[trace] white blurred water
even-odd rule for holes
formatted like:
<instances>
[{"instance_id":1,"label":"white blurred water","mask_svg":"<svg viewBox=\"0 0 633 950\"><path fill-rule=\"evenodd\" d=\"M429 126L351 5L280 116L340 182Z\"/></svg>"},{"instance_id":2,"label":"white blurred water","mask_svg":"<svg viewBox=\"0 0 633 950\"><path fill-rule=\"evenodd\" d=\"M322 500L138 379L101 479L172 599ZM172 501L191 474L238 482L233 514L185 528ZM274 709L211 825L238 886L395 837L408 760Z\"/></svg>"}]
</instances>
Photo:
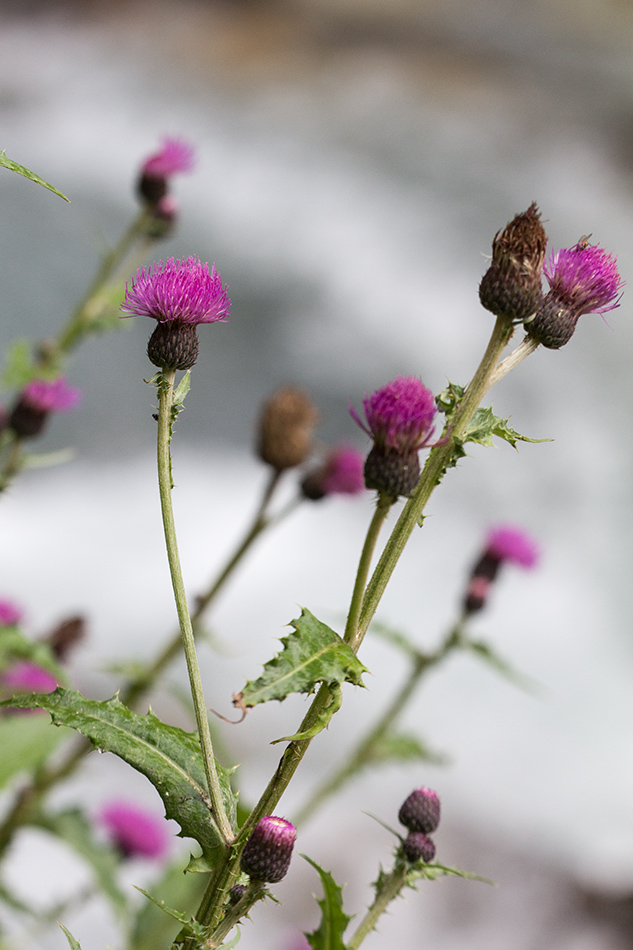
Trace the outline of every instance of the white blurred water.
<instances>
[{"instance_id":1,"label":"white blurred water","mask_svg":"<svg viewBox=\"0 0 633 950\"><path fill-rule=\"evenodd\" d=\"M584 232L617 254L626 280L632 264L630 174L616 147L631 103L621 91L630 72L618 34L563 40L535 12L522 47L501 16L485 41L476 15L451 21L456 50L438 45L412 65L410 51L377 44L340 44L322 63L310 47L302 71L300 37L286 41L287 62L263 78L256 58L223 70L212 61L235 23L220 10L205 63L187 20L172 20L161 6L165 22L139 33L137 21L6 20L0 38L2 147L73 197L71 206L6 172L1 181L7 217L2 235L5 312L0 339L54 332L89 275L101 221L110 238L130 214L133 171L165 132L189 137L200 151L196 175L178 182L183 228L161 253L216 260L235 302L230 326L203 329L203 354L174 447L180 541L189 588L202 588L247 519L265 475L246 450L259 400L281 382L298 381L324 406L323 435L361 441L346 406L399 373L418 373L433 390L468 379L486 343L491 318L478 306L476 290L494 232L535 198L543 211L552 246L570 245ZM345 796L346 816L332 806L302 841L300 849L349 878L356 869L344 836L355 842L363 868L387 862L390 843L362 810L392 823L401 800L415 784L431 783L443 796L446 861L466 866L458 828L475 828L494 856L499 841L596 886L630 887L633 876L631 553L630 355L633 331L627 297L606 323L587 316L568 348L534 355L494 391L494 408L522 432L554 442L479 450L447 477L401 564L381 607L381 618L431 646L450 622L465 575L488 524L507 521L525 526L542 543L543 564L529 576L508 570L477 628L516 667L543 685L537 695L526 695L465 658L437 673L405 719L453 759L446 769L393 768L355 785ZM146 655L174 623L158 520L144 348L147 330L138 320L128 332L88 344L73 362L73 378L87 389L81 414L55 420L45 444L75 443L80 458L63 469L27 474L2 502L2 591L25 604L34 632L74 609L90 615L92 640L77 658L78 682L107 695L113 684L92 672L114 655ZM346 606L357 553L372 505L367 499L307 507L260 544L219 604L212 623L229 656L204 658L212 705L228 714L231 693L257 674L301 604L335 626ZM302 768L309 784L366 724L375 700L385 702L403 670L390 650L371 642L362 658L372 672L367 692L347 696L343 711ZM289 703L251 714L244 727L227 732L240 757L256 756L242 771L244 799L255 798L277 760L277 748L261 744L288 730ZM105 791L132 780L103 756L89 766ZM396 939L410 941L413 897L393 915L409 919ZM291 790L284 805L289 815L302 799ZM247 928L241 945L257 946ZM89 794L88 780L73 794ZM357 883L346 894L361 899Z\"/></svg>"}]
</instances>

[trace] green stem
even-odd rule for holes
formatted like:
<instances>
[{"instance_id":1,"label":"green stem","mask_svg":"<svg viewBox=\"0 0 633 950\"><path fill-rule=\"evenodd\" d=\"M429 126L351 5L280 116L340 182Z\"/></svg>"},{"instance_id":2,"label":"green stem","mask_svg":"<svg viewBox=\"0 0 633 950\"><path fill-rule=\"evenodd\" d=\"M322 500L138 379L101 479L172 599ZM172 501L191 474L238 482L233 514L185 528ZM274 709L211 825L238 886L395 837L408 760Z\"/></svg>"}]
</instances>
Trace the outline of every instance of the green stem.
<instances>
[{"instance_id":1,"label":"green stem","mask_svg":"<svg viewBox=\"0 0 633 950\"><path fill-rule=\"evenodd\" d=\"M172 401L175 370L165 368L158 384L159 399L157 453L159 490L163 523L169 566L187 666L206 776L213 814L220 833L227 846L231 843L234 836L224 807L212 744L206 706L196 652L192 625L189 613L178 551L171 496L172 483L171 478L170 443L172 420Z\"/></svg>"},{"instance_id":2,"label":"green stem","mask_svg":"<svg viewBox=\"0 0 633 950\"><path fill-rule=\"evenodd\" d=\"M379 560L366 591L359 624L359 637L364 636L406 544L416 525L420 523L421 516L430 497L453 458L456 446L466 433L469 424L483 397L490 387L499 358L513 332L513 325L505 318L498 316L488 346L480 364L455 411L451 426L447 428L440 443L430 451L419 482L413 494L403 509Z\"/></svg>"},{"instance_id":3,"label":"green stem","mask_svg":"<svg viewBox=\"0 0 633 950\"><path fill-rule=\"evenodd\" d=\"M383 880L382 885L374 901L356 930L350 941L346 943L347 950L356 950L364 940L376 927L378 921L389 905L399 894L406 882L407 868L402 864L396 864L392 872Z\"/></svg>"},{"instance_id":4,"label":"green stem","mask_svg":"<svg viewBox=\"0 0 633 950\"><path fill-rule=\"evenodd\" d=\"M361 553L354 586L344 635L344 639L356 653L360 643L357 636L365 589L373 554L379 533L393 502L390 496L384 493L380 493L377 500L376 509L369 527Z\"/></svg>"}]
</instances>

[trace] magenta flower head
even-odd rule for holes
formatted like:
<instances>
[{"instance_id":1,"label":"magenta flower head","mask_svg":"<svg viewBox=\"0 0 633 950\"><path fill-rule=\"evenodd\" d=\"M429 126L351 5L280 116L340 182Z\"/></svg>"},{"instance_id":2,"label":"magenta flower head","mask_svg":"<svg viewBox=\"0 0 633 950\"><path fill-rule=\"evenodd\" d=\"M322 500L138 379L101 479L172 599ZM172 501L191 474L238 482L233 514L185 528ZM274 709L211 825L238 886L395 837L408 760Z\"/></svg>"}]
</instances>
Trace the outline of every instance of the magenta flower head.
<instances>
[{"instance_id":1,"label":"magenta flower head","mask_svg":"<svg viewBox=\"0 0 633 950\"><path fill-rule=\"evenodd\" d=\"M122 800L116 800L103 807L100 817L100 822L106 829L113 843L125 858L141 857L161 860L166 854L169 846L168 831L164 820L133 804Z\"/></svg>"},{"instance_id":2,"label":"magenta flower head","mask_svg":"<svg viewBox=\"0 0 633 950\"><path fill-rule=\"evenodd\" d=\"M241 856L241 870L250 877L261 882L277 883L285 876L288 870L296 837L296 830L290 822L280 817L266 816L261 819L255 827L245 846Z\"/></svg>"},{"instance_id":3,"label":"magenta flower head","mask_svg":"<svg viewBox=\"0 0 633 950\"><path fill-rule=\"evenodd\" d=\"M363 491L365 487L363 471L364 463L364 457L361 452L351 446L341 445L331 449L322 465L306 475L301 484L301 491L306 498L316 501L321 499L327 495L336 494L357 494Z\"/></svg>"},{"instance_id":4,"label":"magenta flower head","mask_svg":"<svg viewBox=\"0 0 633 950\"><path fill-rule=\"evenodd\" d=\"M2 673L2 684L16 693L51 693L57 688L57 680L50 671L30 661L19 661Z\"/></svg>"},{"instance_id":5,"label":"magenta flower head","mask_svg":"<svg viewBox=\"0 0 633 950\"><path fill-rule=\"evenodd\" d=\"M489 268L482 279L479 288L479 295L482 305L497 316L505 317L512 322L522 321L531 316L538 310L543 298L541 280L547 240L537 205L533 202L526 211L518 215L495 235L492 246L492 259Z\"/></svg>"},{"instance_id":6,"label":"magenta flower head","mask_svg":"<svg viewBox=\"0 0 633 950\"><path fill-rule=\"evenodd\" d=\"M551 256L543 269L550 288L534 317L525 321L525 326L529 335L548 348L559 348L570 340L580 316L591 313L603 314L619 306L623 282L618 272L616 258L597 246L589 245L587 239L583 239L571 249L562 249Z\"/></svg>"},{"instance_id":7,"label":"magenta flower head","mask_svg":"<svg viewBox=\"0 0 633 950\"><path fill-rule=\"evenodd\" d=\"M15 603L8 599L0 599L0 628L5 627L9 627L17 625L21 622L23 616L23 612Z\"/></svg>"},{"instance_id":8,"label":"magenta flower head","mask_svg":"<svg viewBox=\"0 0 633 950\"><path fill-rule=\"evenodd\" d=\"M39 435L42 431L50 414L56 412L64 412L75 408L82 396L82 391L69 385L64 377L59 377L53 381L43 380L34 380L25 387L11 411L9 418L9 426L20 438L27 438Z\"/></svg>"},{"instance_id":9,"label":"magenta flower head","mask_svg":"<svg viewBox=\"0 0 633 950\"><path fill-rule=\"evenodd\" d=\"M159 150L150 156L143 162L138 183L138 191L141 198L150 205L155 204L167 194L169 179L175 174L191 172L195 163L195 150L189 143L182 139L165 137Z\"/></svg>"},{"instance_id":10,"label":"magenta flower head","mask_svg":"<svg viewBox=\"0 0 633 950\"><path fill-rule=\"evenodd\" d=\"M399 810L398 819L411 832L418 832L426 835L436 830L440 822L441 808L439 797L435 791L426 787L420 787L412 792L403 803Z\"/></svg>"},{"instance_id":11,"label":"magenta flower head","mask_svg":"<svg viewBox=\"0 0 633 950\"><path fill-rule=\"evenodd\" d=\"M528 570L536 566L540 556L539 546L531 536L521 529L513 526L503 525L490 529L482 553L472 569L464 597L463 608L466 615L480 611L486 605L489 594L501 566L505 562L513 563Z\"/></svg>"},{"instance_id":12,"label":"magenta flower head","mask_svg":"<svg viewBox=\"0 0 633 950\"><path fill-rule=\"evenodd\" d=\"M397 496L409 496L417 484L420 474L418 451L428 444L432 436L436 408L434 396L415 376L399 377L364 399L363 404L367 425L363 423L354 409L350 408L353 419L373 438L374 444L365 462L364 470L365 486L390 496L395 502Z\"/></svg>"},{"instance_id":13,"label":"magenta flower head","mask_svg":"<svg viewBox=\"0 0 633 950\"><path fill-rule=\"evenodd\" d=\"M226 322L230 311L230 300L214 265L203 264L197 256L181 260L168 259L164 264L161 260L139 270L131 285L126 285L125 299L120 308L124 317L147 316L157 320L157 325L148 344L148 356L154 365L170 369L187 369L194 365L198 352L197 325L203 323Z\"/></svg>"}]
</instances>

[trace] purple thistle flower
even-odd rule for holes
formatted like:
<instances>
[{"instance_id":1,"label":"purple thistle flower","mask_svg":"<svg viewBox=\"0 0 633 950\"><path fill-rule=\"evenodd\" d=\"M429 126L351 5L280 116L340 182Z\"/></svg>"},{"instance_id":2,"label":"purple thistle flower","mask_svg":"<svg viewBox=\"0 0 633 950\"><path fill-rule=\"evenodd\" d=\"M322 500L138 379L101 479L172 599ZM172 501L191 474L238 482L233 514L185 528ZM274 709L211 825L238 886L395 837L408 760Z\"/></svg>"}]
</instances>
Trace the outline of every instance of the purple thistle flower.
<instances>
[{"instance_id":1,"label":"purple thistle flower","mask_svg":"<svg viewBox=\"0 0 633 950\"><path fill-rule=\"evenodd\" d=\"M142 173L156 177L170 177L178 173L186 173L192 170L195 164L195 149L191 144L182 139L164 136L161 148L146 159L141 166Z\"/></svg>"},{"instance_id":2,"label":"purple thistle flower","mask_svg":"<svg viewBox=\"0 0 633 950\"><path fill-rule=\"evenodd\" d=\"M126 285L126 294L121 309L123 317L136 316L148 316L159 322L148 343L148 356L155 366L179 369L187 369L194 365L198 352L197 325L203 323L226 322L230 309L230 300L214 265L209 269L208 263L202 264L198 257L192 256L187 259L160 261L139 269L131 286Z\"/></svg>"},{"instance_id":3,"label":"purple thistle flower","mask_svg":"<svg viewBox=\"0 0 633 950\"><path fill-rule=\"evenodd\" d=\"M502 564L506 561L527 569L533 568L538 562L540 555L539 547L535 540L522 529L508 525L502 525L491 529L488 534L483 552L473 566L464 596L463 607L465 614L475 613L483 609L486 604L490 591Z\"/></svg>"},{"instance_id":4,"label":"purple thistle flower","mask_svg":"<svg viewBox=\"0 0 633 950\"><path fill-rule=\"evenodd\" d=\"M0 627L6 627L18 625L22 619L23 613L21 609L13 602L7 599L0 599Z\"/></svg>"},{"instance_id":5,"label":"purple thistle flower","mask_svg":"<svg viewBox=\"0 0 633 950\"><path fill-rule=\"evenodd\" d=\"M374 445L365 462L364 474L366 487L375 489L395 499L400 495L410 495L418 481L420 473L418 453L432 438L436 406L434 396L415 376L399 377L364 399L363 404L367 425L363 423L354 409L349 408L353 418L373 439Z\"/></svg>"},{"instance_id":6,"label":"purple thistle flower","mask_svg":"<svg viewBox=\"0 0 633 950\"><path fill-rule=\"evenodd\" d=\"M525 322L528 333L547 348L559 348L570 340L580 316L591 313L602 314L619 307L623 282L617 270L617 259L598 246L593 246L582 240L571 249L562 249L552 255L546 263L544 269L550 288L534 318Z\"/></svg>"},{"instance_id":7,"label":"purple thistle flower","mask_svg":"<svg viewBox=\"0 0 633 950\"><path fill-rule=\"evenodd\" d=\"M9 416L9 425L19 437L26 438L36 436L42 432L49 414L53 412L64 412L73 409L81 399L82 391L69 385L64 377L59 377L54 380L34 380L25 387L14 406Z\"/></svg>"},{"instance_id":8,"label":"purple thistle flower","mask_svg":"<svg viewBox=\"0 0 633 950\"><path fill-rule=\"evenodd\" d=\"M57 680L48 670L30 661L19 661L2 673L2 682L4 686L17 692L26 693L52 693L57 687Z\"/></svg>"},{"instance_id":9,"label":"purple thistle flower","mask_svg":"<svg viewBox=\"0 0 633 950\"><path fill-rule=\"evenodd\" d=\"M493 528L489 533L486 544L486 553L499 561L509 561L527 569L533 568L537 564L540 553L538 545L532 537L520 528L506 525Z\"/></svg>"},{"instance_id":10,"label":"purple thistle flower","mask_svg":"<svg viewBox=\"0 0 633 950\"><path fill-rule=\"evenodd\" d=\"M282 818L274 816L266 816L261 819L255 827L245 846L241 856L241 868L250 878L269 883L277 883L284 877L288 870L296 837L296 830L290 822Z\"/></svg>"},{"instance_id":11,"label":"purple thistle flower","mask_svg":"<svg viewBox=\"0 0 633 950\"><path fill-rule=\"evenodd\" d=\"M202 323L225 322L230 311L230 301L214 265L209 269L208 263L202 264L198 257L192 256L182 260L168 259L166 263L159 261L139 269L131 287L126 284L125 300L121 306L122 318L133 316L149 316L160 323L175 322L196 325Z\"/></svg>"},{"instance_id":12,"label":"purple thistle flower","mask_svg":"<svg viewBox=\"0 0 633 950\"><path fill-rule=\"evenodd\" d=\"M100 815L100 822L106 828L113 843L126 858L141 857L159 859L165 856L169 848L168 831L164 820L133 804L122 800L116 800L105 806Z\"/></svg>"},{"instance_id":13,"label":"purple thistle flower","mask_svg":"<svg viewBox=\"0 0 633 950\"><path fill-rule=\"evenodd\" d=\"M329 494L357 494L364 490L365 486L363 473L364 457L362 453L355 448L345 445L340 445L331 449L322 465L307 475L301 483L301 490L305 497L311 500L319 500Z\"/></svg>"}]
</instances>

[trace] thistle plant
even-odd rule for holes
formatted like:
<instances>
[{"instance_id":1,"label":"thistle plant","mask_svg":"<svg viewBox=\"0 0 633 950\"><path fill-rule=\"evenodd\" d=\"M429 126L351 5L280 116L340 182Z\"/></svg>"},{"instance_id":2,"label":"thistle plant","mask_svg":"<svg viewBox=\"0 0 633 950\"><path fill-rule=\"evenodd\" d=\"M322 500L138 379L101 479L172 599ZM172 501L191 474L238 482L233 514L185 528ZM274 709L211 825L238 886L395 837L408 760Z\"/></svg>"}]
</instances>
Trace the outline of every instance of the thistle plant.
<instances>
[{"instance_id":1,"label":"thistle plant","mask_svg":"<svg viewBox=\"0 0 633 950\"><path fill-rule=\"evenodd\" d=\"M270 475L250 526L207 589L189 599L181 565L173 507L172 445L184 399L194 397L199 324L227 322L231 304L217 269L194 255L131 267L131 244L143 250L175 223L176 211L169 189L172 176L192 169L195 155L187 143L171 138L141 165L137 186L142 211L125 238L105 260L95 282L57 339L34 358L3 424L4 486L20 473L23 440L37 437L50 413L74 407L79 397L60 372L70 351L95 330L97 306L116 271L124 264L130 268L118 317L148 316L156 322L146 350L155 372L158 489L169 572L178 623L177 635L109 700L95 700L68 686L67 651L83 632L83 619L75 618L36 641L25 633L22 613L10 599L0 600L0 678L4 699L0 728L17 749L26 730L41 730L43 717L19 715L24 710L45 709L53 722L86 737L67 744L62 755L44 740L31 760L24 754L9 777L26 770L28 778L17 781L0 826L0 856L24 827L43 827L74 846L93 866L101 890L128 920L128 950L208 950L236 945L237 929L257 926L254 904L274 896L274 886L293 871L291 859L303 825L324 801L367 768L397 756L404 739L395 726L429 671L459 650L470 653L508 676L515 673L490 645L472 637L471 620L486 608L505 562L529 569L537 564L539 548L526 532L506 524L492 528L474 561L453 623L432 653L374 621L383 596L411 534L422 525L428 499L465 454L468 443L531 442L481 403L492 386L541 345L555 349L568 342L582 313L603 313L618 306L622 284L614 257L584 241L545 260L547 238L535 203L494 236L491 263L479 286L479 300L495 317L490 341L467 387L451 384L435 397L417 376L398 376L363 399L364 420L352 407L351 416L373 442L365 458L350 444L320 450L314 435L320 411L302 388L285 387L273 394L260 409L255 450ZM237 778L230 750L220 753L208 709L216 703L201 675L196 638L200 622L259 537L302 504L365 491L374 493L375 505L360 552L345 621L337 632L303 607L277 655L233 697L242 718L258 705L300 693L313 698L301 722L289 724L277 768L255 802L238 804ZM343 909L342 889L325 869L308 857L325 890L320 926L306 937L313 950L357 950L403 890L446 875L477 876L435 860L442 844L433 838L440 822L440 794L423 783L403 799L398 814L379 818L399 822L390 870L379 870L370 907L353 918ZM52 791L80 767L90 746L114 753L147 778L161 797L165 813L197 847L188 865L164 872L168 899L143 892L150 903L139 908L121 891L119 864L135 857L164 860L169 848L164 824L130 801L109 802L96 820L78 809L59 809ZM333 768L296 816L286 817L282 800L315 739L327 742L326 727L344 705L344 688L362 687L366 669L358 655L370 629L404 651L410 664L406 679L340 767ZM196 730L188 733L138 706L179 652L185 656ZM296 497L284 507L276 507L277 485L294 477ZM407 756L427 761L433 757L418 738L408 741ZM527 336L504 360L503 353L519 325ZM166 915L156 931L147 926L147 912ZM71 948L81 943L64 927ZM108 835L105 845L94 824ZM551 287L543 293L543 275Z\"/></svg>"}]
</instances>

